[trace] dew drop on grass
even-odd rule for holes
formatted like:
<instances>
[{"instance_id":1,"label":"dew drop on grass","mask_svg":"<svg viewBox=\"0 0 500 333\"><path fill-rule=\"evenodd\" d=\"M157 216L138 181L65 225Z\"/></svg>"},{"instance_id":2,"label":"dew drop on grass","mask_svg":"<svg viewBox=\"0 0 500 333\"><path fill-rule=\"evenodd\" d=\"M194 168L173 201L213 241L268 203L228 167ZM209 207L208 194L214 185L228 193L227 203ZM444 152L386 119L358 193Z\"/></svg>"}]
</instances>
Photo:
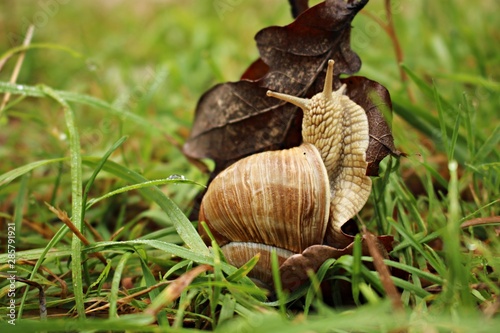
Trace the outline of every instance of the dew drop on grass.
<instances>
[{"instance_id":1,"label":"dew drop on grass","mask_svg":"<svg viewBox=\"0 0 500 333\"><path fill-rule=\"evenodd\" d=\"M27 93L24 91L25 89L26 88L22 85L16 85L17 90L21 92L17 92L17 94L25 95Z\"/></svg>"},{"instance_id":2,"label":"dew drop on grass","mask_svg":"<svg viewBox=\"0 0 500 333\"><path fill-rule=\"evenodd\" d=\"M175 174L170 175L167 179L170 180L186 180L185 176L183 175Z\"/></svg>"}]
</instances>

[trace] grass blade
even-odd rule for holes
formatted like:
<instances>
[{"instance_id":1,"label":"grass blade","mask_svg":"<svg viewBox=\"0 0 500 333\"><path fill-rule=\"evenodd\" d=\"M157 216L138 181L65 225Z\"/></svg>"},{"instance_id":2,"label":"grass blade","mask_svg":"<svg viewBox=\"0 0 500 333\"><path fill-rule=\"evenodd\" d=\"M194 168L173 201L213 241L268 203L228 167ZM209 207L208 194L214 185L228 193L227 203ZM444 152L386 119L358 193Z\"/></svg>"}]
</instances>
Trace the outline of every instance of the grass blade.
<instances>
[{"instance_id":1,"label":"grass blade","mask_svg":"<svg viewBox=\"0 0 500 333\"><path fill-rule=\"evenodd\" d=\"M19 240L22 222L23 216L23 210L25 206L27 190L27 186L29 175L25 174L22 178L18 194L17 195L15 203L14 220L15 230L19 231L15 233L15 240L16 244L19 244Z\"/></svg>"},{"instance_id":2,"label":"grass blade","mask_svg":"<svg viewBox=\"0 0 500 333\"><path fill-rule=\"evenodd\" d=\"M122 187L113 191L109 192L104 195L100 197L89 200L86 207L87 209L89 208L98 202L118 194L133 190L137 190L146 188L154 186L169 184L188 184L197 185L201 187L206 187L203 185L186 179L182 180L165 178L166 179L159 179L147 181L137 184Z\"/></svg>"},{"instance_id":3,"label":"grass blade","mask_svg":"<svg viewBox=\"0 0 500 333\"><path fill-rule=\"evenodd\" d=\"M209 251L194 227L184 214L161 190L156 187L148 187L139 189L139 190L144 197L157 203L163 211L167 214L168 218L174 225L179 235L188 246L195 251L208 256ZM123 166L108 160L103 168L105 170L125 180L135 183L147 182L148 180L139 174ZM85 158L83 163L95 167L98 163L95 158Z\"/></svg>"},{"instance_id":4,"label":"grass blade","mask_svg":"<svg viewBox=\"0 0 500 333\"><path fill-rule=\"evenodd\" d=\"M352 257L353 257L352 266L352 274L351 278L352 284L352 294L354 302L358 305L361 305L359 297L360 293L360 284L362 280L361 271L362 262L361 259L362 252L361 243L361 235L359 234L355 236L353 252Z\"/></svg>"},{"instance_id":5,"label":"grass blade","mask_svg":"<svg viewBox=\"0 0 500 333\"><path fill-rule=\"evenodd\" d=\"M0 190L14 180L23 175L38 167L46 165L63 161L68 158L56 158L54 159L50 159L42 160L30 163L22 166L0 175Z\"/></svg>"},{"instance_id":6,"label":"grass blade","mask_svg":"<svg viewBox=\"0 0 500 333\"><path fill-rule=\"evenodd\" d=\"M67 46L51 43L32 43L28 45L23 45L16 47L11 48L7 51L0 55L0 63L11 57L13 55L17 53L32 49L37 49L42 48L47 49L60 50L66 52L74 57L82 57L83 55L70 48L66 47Z\"/></svg>"},{"instance_id":7,"label":"grass blade","mask_svg":"<svg viewBox=\"0 0 500 333\"><path fill-rule=\"evenodd\" d=\"M465 120L466 138L469 155L471 158L474 154L475 150L475 129L472 123L472 112L470 109L469 102L466 94L464 92L463 97L463 103L465 110Z\"/></svg>"},{"instance_id":8,"label":"grass blade","mask_svg":"<svg viewBox=\"0 0 500 333\"><path fill-rule=\"evenodd\" d=\"M82 197L82 163L80 142L73 111L64 99L55 91L48 87L44 86L41 89L46 95L52 98L62 106L69 134L70 150L71 181L72 191L71 202L72 200L72 210L71 219L76 228L81 232L83 224L82 223L83 206ZM72 240L72 270L73 284L75 296L76 308L80 319L85 318L85 310L83 289L82 280L82 260L81 256L82 248L81 240L74 234Z\"/></svg>"},{"instance_id":9,"label":"grass blade","mask_svg":"<svg viewBox=\"0 0 500 333\"><path fill-rule=\"evenodd\" d=\"M425 252L421 244L415 239L413 235L402 226L391 218L388 218L388 221L397 231L400 234L410 243L412 248L421 254L432 266L437 272L441 275L445 274L444 269L441 264L437 261L432 256Z\"/></svg>"},{"instance_id":10,"label":"grass blade","mask_svg":"<svg viewBox=\"0 0 500 333\"><path fill-rule=\"evenodd\" d=\"M87 95L70 92L51 89L54 93L66 102L75 102L106 110L111 114L124 118L137 125L140 126L149 131L154 131L159 134L161 133L168 134L166 133L156 125L133 113L125 110L118 109L109 103L94 97ZM0 82L0 92L10 93L15 94L32 97L46 97L45 89L44 86L17 85L4 82Z\"/></svg>"},{"instance_id":11,"label":"grass blade","mask_svg":"<svg viewBox=\"0 0 500 333\"><path fill-rule=\"evenodd\" d=\"M460 122L461 122L461 118L460 114L457 114L454 127L453 128L451 140L449 144L448 157L449 161L454 159L454 152L455 150L458 137Z\"/></svg>"},{"instance_id":12,"label":"grass blade","mask_svg":"<svg viewBox=\"0 0 500 333\"><path fill-rule=\"evenodd\" d=\"M393 101L394 111L413 127L421 132L438 146L444 147L444 143L443 143L439 120L424 109L420 107L412 105L408 102L404 100L399 100L396 95ZM456 158L462 163L468 160L466 139L459 133L457 140L457 143L455 153Z\"/></svg>"},{"instance_id":13,"label":"grass blade","mask_svg":"<svg viewBox=\"0 0 500 333\"><path fill-rule=\"evenodd\" d=\"M127 262L132 254L132 252L125 252L120 258L120 259L114 273L111 285L111 289L109 299L109 317L110 319L118 317L117 311L117 307L118 295L124 269Z\"/></svg>"},{"instance_id":14,"label":"grass blade","mask_svg":"<svg viewBox=\"0 0 500 333\"><path fill-rule=\"evenodd\" d=\"M278 300L279 304L279 309L282 316L284 319L286 316L286 306L285 308L286 300L286 296L282 288L281 277L280 275L278 257L276 251L273 249L271 253L271 266L273 278L274 286Z\"/></svg>"},{"instance_id":15,"label":"grass blade","mask_svg":"<svg viewBox=\"0 0 500 333\"><path fill-rule=\"evenodd\" d=\"M85 187L82 200L82 205L86 206L88 194L93 183L94 183L95 179L109 157L118 147L120 147L127 138L128 137L124 136L113 144L103 156L97 165L87 183ZM84 221L85 213L87 209L82 212L81 222L83 225Z\"/></svg>"},{"instance_id":16,"label":"grass blade","mask_svg":"<svg viewBox=\"0 0 500 333\"><path fill-rule=\"evenodd\" d=\"M450 177L450 184L448 189L449 207L449 220L446 226L446 231L443 235L443 239L445 251L445 257L449 266L447 277L447 281L442 297L445 304L451 304L459 300L465 307L469 307L473 305L469 288L467 262L463 261L465 257L461 255L460 243L461 239L460 234L460 219L459 188L457 172L458 165L456 161L450 161L449 165Z\"/></svg>"},{"instance_id":17,"label":"grass blade","mask_svg":"<svg viewBox=\"0 0 500 333\"><path fill-rule=\"evenodd\" d=\"M433 94L435 102L437 106L437 110L439 123L441 132L441 140L443 144L445 152L449 152L448 136L447 131L447 127L446 125L444 112L442 104L442 100L438 94L435 84L433 84Z\"/></svg>"},{"instance_id":18,"label":"grass blade","mask_svg":"<svg viewBox=\"0 0 500 333\"><path fill-rule=\"evenodd\" d=\"M495 128L495 129L493 133L488 137L482 146L478 149L476 153L472 159L471 164L475 162L480 162L486 160L487 155L489 155L492 151L497 150L498 150L497 146L500 141L500 125Z\"/></svg>"},{"instance_id":19,"label":"grass blade","mask_svg":"<svg viewBox=\"0 0 500 333\"><path fill-rule=\"evenodd\" d=\"M147 287L150 288L157 284L156 280L150 269L147 264L143 257L137 252L140 259L141 265L142 270L145 282ZM169 322L165 310L159 312L156 319L160 327L169 327ZM158 296L160 292L158 288L153 288L148 294L150 298L150 302Z\"/></svg>"}]
</instances>

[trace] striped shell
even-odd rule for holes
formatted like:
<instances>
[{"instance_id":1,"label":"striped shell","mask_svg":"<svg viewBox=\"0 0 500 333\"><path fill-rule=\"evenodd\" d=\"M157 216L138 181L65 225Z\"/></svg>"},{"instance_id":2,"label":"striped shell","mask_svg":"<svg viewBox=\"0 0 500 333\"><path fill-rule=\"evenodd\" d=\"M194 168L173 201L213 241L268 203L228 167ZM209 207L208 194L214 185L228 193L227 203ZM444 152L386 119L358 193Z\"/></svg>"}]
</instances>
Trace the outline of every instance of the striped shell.
<instances>
[{"instance_id":1,"label":"striped shell","mask_svg":"<svg viewBox=\"0 0 500 333\"><path fill-rule=\"evenodd\" d=\"M218 241L246 242L250 240L256 243L270 245L297 253L314 244L323 243L329 212L329 184L327 174L317 149L311 144L305 144L288 150L266 152L250 156L232 165L212 181L203 200L200 220L206 221L210 229L215 229L222 237Z\"/></svg>"}]
</instances>

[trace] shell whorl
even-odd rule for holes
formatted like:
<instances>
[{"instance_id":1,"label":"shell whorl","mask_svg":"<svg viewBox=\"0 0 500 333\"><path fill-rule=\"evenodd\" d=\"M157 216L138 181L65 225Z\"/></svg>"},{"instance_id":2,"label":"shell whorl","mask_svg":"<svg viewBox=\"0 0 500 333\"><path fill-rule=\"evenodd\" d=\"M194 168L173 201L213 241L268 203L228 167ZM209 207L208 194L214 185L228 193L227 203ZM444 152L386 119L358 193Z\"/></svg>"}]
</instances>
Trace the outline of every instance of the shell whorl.
<instances>
[{"instance_id":1,"label":"shell whorl","mask_svg":"<svg viewBox=\"0 0 500 333\"><path fill-rule=\"evenodd\" d=\"M268 91L267 95L289 102L301 108L304 113L302 128L302 137L304 142L313 144L318 150L320 154L328 173L331 194L330 207L330 220L325 242L337 247L343 247L349 244L342 240L340 227L361 210L368 198L371 191L371 180L366 174L366 152L369 142L368 121L365 111L357 104L344 94L347 85L343 85L337 90L333 92L333 60L329 60L323 91L309 99Z\"/></svg>"}]
</instances>

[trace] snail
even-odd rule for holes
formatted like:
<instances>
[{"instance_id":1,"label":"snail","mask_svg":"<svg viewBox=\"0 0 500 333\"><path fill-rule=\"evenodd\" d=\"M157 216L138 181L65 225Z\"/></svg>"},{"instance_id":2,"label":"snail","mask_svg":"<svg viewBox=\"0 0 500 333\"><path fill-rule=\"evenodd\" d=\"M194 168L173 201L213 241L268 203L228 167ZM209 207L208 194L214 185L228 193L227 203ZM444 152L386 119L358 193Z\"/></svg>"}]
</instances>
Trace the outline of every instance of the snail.
<instances>
[{"instance_id":1,"label":"snail","mask_svg":"<svg viewBox=\"0 0 500 333\"><path fill-rule=\"evenodd\" d=\"M348 245L341 236L341 226L360 211L366 202L371 191L371 180L366 174L366 152L369 140L368 120L364 109L345 96L346 84L342 85L338 90L333 91L333 60L329 60L323 91L308 99L268 91L267 95L293 104L303 109L302 137L303 141L300 146L285 150L263 152L241 159L224 170L211 182L201 203L199 221L205 221L229 263L239 268L259 252L260 260L249 275L267 285L272 285L270 253L276 251L280 265L288 258L303 251L312 245L324 244L337 248L342 248Z\"/></svg>"}]
</instances>

